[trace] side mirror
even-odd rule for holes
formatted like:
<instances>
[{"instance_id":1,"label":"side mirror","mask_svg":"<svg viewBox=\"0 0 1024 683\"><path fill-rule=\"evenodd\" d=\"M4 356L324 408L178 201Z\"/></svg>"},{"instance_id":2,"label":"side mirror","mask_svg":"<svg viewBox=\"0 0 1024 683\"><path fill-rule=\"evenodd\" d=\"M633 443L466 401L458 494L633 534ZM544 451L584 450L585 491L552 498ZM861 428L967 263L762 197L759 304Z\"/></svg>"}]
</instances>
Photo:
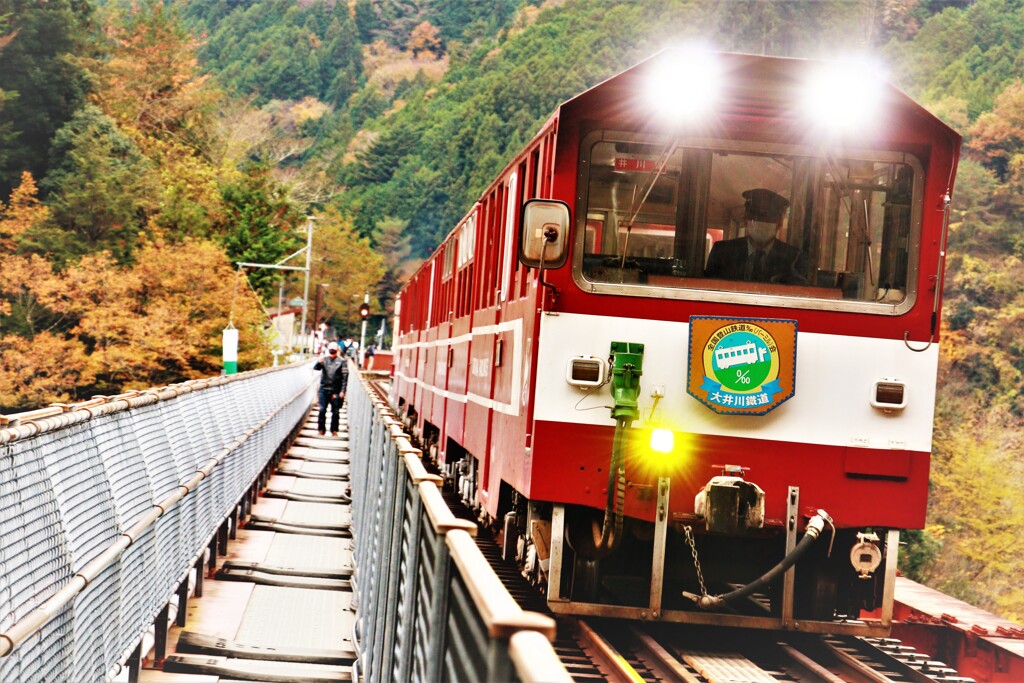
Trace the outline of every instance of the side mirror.
<instances>
[{"instance_id":1,"label":"side mirror","mask_svg":"<svg viewBox=\"0 0 1024 683\"><path fill-rule=\"evenodd\" d=\"M570 213L568 205L563 202L554 200L532 199L523 204L518 256L520 263L531 268L558 268L565 264L568 253L568 240L570 221Z\"/></svg>"}]
</instances>

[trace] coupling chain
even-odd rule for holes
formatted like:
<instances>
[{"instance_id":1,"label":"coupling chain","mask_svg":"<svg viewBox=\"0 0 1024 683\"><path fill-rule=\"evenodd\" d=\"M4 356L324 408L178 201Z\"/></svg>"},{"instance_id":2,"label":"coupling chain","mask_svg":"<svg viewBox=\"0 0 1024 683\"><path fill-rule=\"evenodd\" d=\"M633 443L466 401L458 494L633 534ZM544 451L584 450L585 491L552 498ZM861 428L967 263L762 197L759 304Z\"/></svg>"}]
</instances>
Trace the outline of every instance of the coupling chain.
<instances>
[{"instance_id":1,"label":"coupling chain","mask_svg":"<svg viewBox=\"0 0 1024 683\"><path fill-rule=\"evenodd\" d=\"M684 524L683 528L687 542L690 547L702 598L708 596L702 571L698 556L694 537L692 531L692 527Z\"/></svg>"}]
</instances>

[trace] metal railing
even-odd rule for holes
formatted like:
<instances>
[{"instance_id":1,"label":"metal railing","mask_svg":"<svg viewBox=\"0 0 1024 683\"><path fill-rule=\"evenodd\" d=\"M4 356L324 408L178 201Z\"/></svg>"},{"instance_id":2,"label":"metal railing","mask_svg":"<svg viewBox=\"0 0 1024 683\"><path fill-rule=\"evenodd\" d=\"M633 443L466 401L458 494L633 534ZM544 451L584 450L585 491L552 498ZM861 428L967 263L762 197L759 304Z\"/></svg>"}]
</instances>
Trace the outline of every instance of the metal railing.
<instances>
[{"instance_id":1,"label":"metal railing","mask_svg":"<svg viewBox=\"0 0 1024 683\"><path fill-rule=\"evenodd\" d=\"M498 579L474 541L476 525L456 518L446 505L440 492L441 478L424 470L419 449L415 448L387 404L374 394L364 376L347 385L356 572L353 580L357 609L355 641L358 657L355 677L370 681L422 682L455 681L572 681L551 646L557 626L551 617L522 610Z\"/></svg>"},{"instance_id":2,"label":"metal railing","mask_svg":"<svg viewBox=\"0 0 1024 683\"><path fill-rule=\"evenodd\" d=\"M24 413L0 419L0 599L0 681L95 681L111 677L136 649L145 631L179 588L211 540L300 422L312 403L315 378L306 363L203 380Z\"/></svg>"}]
</instances>

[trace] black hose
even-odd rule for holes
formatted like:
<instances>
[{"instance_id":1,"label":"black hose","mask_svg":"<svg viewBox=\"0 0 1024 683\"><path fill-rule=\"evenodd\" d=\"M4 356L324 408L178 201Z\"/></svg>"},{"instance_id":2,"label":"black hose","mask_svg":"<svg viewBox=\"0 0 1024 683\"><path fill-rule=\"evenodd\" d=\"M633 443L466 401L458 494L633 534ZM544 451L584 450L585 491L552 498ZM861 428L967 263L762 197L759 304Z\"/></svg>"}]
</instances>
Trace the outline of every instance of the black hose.
<instances>
[{"instance_id":1,"label":"black hose","mask_svg":"<svg viewBox=\"0 0 1024 683\"><path fill-rule=\"evenodd\" d=\"M695 596L697 605L702 609L713 609L719 607L723 604L737 601L762 590L775 581L798 561L803 556L818 537L821 532L815 526L808 526L807 531L796 547L777 564L759 578L752 582L728 593L716 596Z\"/></svg>"}]
</instances>

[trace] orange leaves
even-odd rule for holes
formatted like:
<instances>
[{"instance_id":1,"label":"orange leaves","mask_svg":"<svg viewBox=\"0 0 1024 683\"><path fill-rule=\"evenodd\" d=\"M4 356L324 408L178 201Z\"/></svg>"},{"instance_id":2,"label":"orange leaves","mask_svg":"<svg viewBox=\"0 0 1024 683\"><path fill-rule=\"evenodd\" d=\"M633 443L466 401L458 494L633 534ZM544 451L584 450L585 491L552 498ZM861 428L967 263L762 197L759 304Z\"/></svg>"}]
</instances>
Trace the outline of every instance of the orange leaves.
<instances>
[{"instance_id":1,"label":"orange leaves","mask_svg":"<svg viewBox=\"0 0 1024 683\"><path fill-rule=\"evenodd\" d=\"M125 11L125 15L108 27L109 59L92 61L86 65L97 77L99 84L95 98L104 111L128 128L136 130L143 136L152 134L173 135L189 128L216 97L216 92L210 87L207 76L200 74L196 52L201 43L192 37L179 23L173 13L160 2L147 2Z\"/></svg>"},{"instance_id":2,"label":"orange leaves","mask_svg":"<svg viewBox=\"0 0 1024 683\"><path fill-rule=\"evenodd\" d=\"M23 256L10 254L0 255L0 315L5 316L10 320L0 319L0 331L17 331L21 333L31 335L53 323L52 315L47 305L57 297L59 284L55 278L50 264L38 255Z\"/></svg>"},{"instance_id":3,"label":"orange leaves","mask_svg":"<svg viewBox=\"0 0 1024 683\"><path fill-rule=\"evenodd\" d=\"M14 335L7 335L0 339L0 405L7 408L31 406L38 407L49 403L76 400L75 387L92 384L95 378L95 371L82 343L75 339L66 339L59 335L48 332L43 332L30 339Z\"/></svg>"},{"instance_id":4,"label":"orange leaves","mask_svg":"<svg viewBox=\"0 0 1024 683\"><path fill-rule=\"evenodd\" d=\"M423 21L412 30L406 47L412 52L414 59L419 53L424 52L435 55L438 59L443 53L442 42L439 29L427 21Z\"/></svg>"},{"instance_id":5,"label":"orange leaves","mask_svg":"<svg viewBox=\"0 0 1024 683\"><path fill-rule=\"evenodd\" d=\"M1012 83L996 98L993 110L980 115L971 131L971 137L967 144L968 148L978 156L983 164L995 170L1001 179L1005 180L1011 177L1011 163L1024 152L1024 83L1018 80Z\"/></svg>"},{"instance_id":6,"label":"orange leaves","mask_svg":"<svg viewBox=\"0 0 1024 683\"><path fill-rule=\"evenodd\" d=\"M35 227L46 221L49 216L49 209L38 201L38 189L32 174L26 171L22 173L20 185L13 190L7 207L0 201L0 251L14 251L18 238L31 228Z\"/></svg>"},{"instance_id":7,"label":"orange leaves","mask_svg":"<svg viewBox=\"0 0 1024 683\"><path fill-rule=\"evenodd\" d=\"M335 209L329 208L317 217L313 247L314 261L312 266L311 285L323 283L330 284L325 294L323 313L325 317L333 316L346 321L358 320L357 310L366 292L376 292L377 286L384 274L383 256L372 249L368 239L359 237L352 224Z\"/></svg>"},{"instance_id":8,"label":"orange leaves","mask_svg":"<svg viewBox=\"0 0 1024 683\"><path fill-rule=\"evenodd\" d=\"M36 407L51 402L85 398L92 393L112 393L216 374L222 365L221 332L233 315L234 324L240 331L239 361L242 368L268 365L269 357L263 337L264 314L254 294L237 276L219 247L211 242L188 240L179 244L144 242L133 265L119 267L107 252L87 256L58 274L39 256L0 255L0 329L5 335L0 342L0 408Z\"/></svg>"},{"instance_id":9,"label":"orange leaves","mask_svg":"<svg viewBox=\"0 0 1024 683\"><path fill-rule=\"evenodd\" d=\"M221 367L220 334L231 316L232 297L235 299L234 323L240 330L240 365L250 367L267 360L262 342L262 311L253 294L244 284L235 285L236 276L220 249L210 242L188 240L180 244L147 243L139 251L134 266L117 270L116 285L108 275L101 280L103 269L88 263L79 264L85 268L69 269L68 278L74 278L81 300L89 302L73 332L92 342L94 355L102 376L122 388L134 388L212 374Z\"/></svg>"}]
</instances>

